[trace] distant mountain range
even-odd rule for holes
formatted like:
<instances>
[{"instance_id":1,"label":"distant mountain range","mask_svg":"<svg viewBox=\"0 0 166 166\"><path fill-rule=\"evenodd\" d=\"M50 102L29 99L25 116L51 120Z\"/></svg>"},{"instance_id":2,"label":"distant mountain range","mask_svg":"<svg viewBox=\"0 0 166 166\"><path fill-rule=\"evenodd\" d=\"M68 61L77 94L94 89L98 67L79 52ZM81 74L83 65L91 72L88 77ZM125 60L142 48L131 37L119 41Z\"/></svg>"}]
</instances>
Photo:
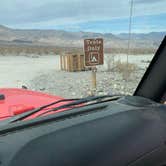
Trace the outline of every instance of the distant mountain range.
<instances>
[{"instance_id":1,"label":"distant mountain range","mask_svg":"<svg viewBox=\"0 0 166 166\"><path fill-rule=\"evenodd\" d=\"M117 35L110 33L101 34L103 33L83 32L69 32L61 30L29 30L13 29L0 25L0 45L7 44L17 44L22 45L20 44L27 45L25 44L32 45L50 45L62 47L82 47L83 45L83 39L88 38L100 38L98 37L104 38L105 47L108 48L127 48L128 37L128 33L115 34ZM166 34L166 32L152 32L147 34L140 33L142 34L135 34L135 33L131 35L132 42L132 47L137 48L156 48L160 43L163 38Z\"/></svg>"}]
</instances>

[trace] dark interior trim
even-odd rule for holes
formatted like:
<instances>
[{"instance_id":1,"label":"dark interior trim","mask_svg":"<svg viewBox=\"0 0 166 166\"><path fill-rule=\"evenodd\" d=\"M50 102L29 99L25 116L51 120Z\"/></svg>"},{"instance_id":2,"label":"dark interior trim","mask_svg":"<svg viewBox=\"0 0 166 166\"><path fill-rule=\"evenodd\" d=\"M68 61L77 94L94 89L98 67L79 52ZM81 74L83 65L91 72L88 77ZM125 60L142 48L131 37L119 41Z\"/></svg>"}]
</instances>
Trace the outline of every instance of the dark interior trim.
<instances>
[{"instance_id":1,"label":"dark interior trim","mask_svg":"<svg viewBox=\"0 0 166 166\"><path fill-rule=\"evenodd\" d=\"M157 51L148 68L138 86L134 94L134 96L141 96L147 98L148 98L157 102L160 102L161 100L161 99L166 91L166 35L162 42Z\"/></svg>"}]
</instances>

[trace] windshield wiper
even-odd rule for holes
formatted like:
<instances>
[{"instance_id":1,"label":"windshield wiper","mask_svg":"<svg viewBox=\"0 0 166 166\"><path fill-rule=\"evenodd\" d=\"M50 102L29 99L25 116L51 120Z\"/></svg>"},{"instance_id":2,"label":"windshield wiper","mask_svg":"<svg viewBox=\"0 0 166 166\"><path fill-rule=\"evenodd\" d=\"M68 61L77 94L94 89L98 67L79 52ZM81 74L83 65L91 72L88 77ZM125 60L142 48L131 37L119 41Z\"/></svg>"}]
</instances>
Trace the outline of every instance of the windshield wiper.
<instances>
[{"instance_id":1,"label":"windshield wiper","mask_svg":"<svg viewBox=\"0 0 166 166\"><path fill-rule=\"evenodd\" d=\"M67 104L65 104L61 106L53 108L45 112L44 112L37 116L38 117L39 117L46 114L50 112L56 111L67 108L72 108L70 109L66 109L68 110L75 109L73 108L78 108L87 106L101 103L105 102L119 99L122 96L114 96L110 95L107 95L103 96L96 96L84 98L77 101L72 102ZM75 106L77 107L74 107Z\"/></svg>"},{"instance_id":2,"label":"windshield wiper","mask_svg":"<svg viewBox=\"0 0 166 166\"><path fill-rule=\"evenodd\" d=\"M119 99L122 95L116 95L118 96L110 95L106 95L104 96L93 96L80 99L65 99L54 102L40 107L32 110L10 118L0 122L0 125L4 125L19 121L24 119L44 109L50 106L63 102L69 101L73 101L73 102L56 107L52 108L45 112L39 115L40 116L49 112L61 110L60 109L70 108L76 106L81 107L85 107L85 106L94 104L108 101L115 100ZM84 103L89 103L91 104L81 105L82 104L86 104ZM108 100L104 100L102 99L107 99L108 97Z\"/></svg>"}]
</instances>

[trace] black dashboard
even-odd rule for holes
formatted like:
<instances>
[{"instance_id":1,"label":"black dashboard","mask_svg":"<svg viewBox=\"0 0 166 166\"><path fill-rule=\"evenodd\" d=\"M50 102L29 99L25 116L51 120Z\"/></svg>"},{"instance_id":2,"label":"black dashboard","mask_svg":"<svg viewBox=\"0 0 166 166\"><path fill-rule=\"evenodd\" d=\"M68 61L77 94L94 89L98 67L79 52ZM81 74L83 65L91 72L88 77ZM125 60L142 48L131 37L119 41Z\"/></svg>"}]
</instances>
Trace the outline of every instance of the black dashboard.
<instances>
[{"instance_id":1,"label":"black dashboard","mask_svg":"<svg viewBox=\"0 0 166 166\"><path fill-rule=\"evenodd\" d=\"M159 104L145 98L134 96L126 96L114 101L97 104L83 108L79 108L59 114L23 122L18 122L11 125L0 126L0 166L78 166L129 166L135 166L139 165L150 166L161 166L166 164L166 106L162 104ZM81 111L81 109L84 109L83 113L76 115L72 113Z\"/></svg>"}]
</instances>

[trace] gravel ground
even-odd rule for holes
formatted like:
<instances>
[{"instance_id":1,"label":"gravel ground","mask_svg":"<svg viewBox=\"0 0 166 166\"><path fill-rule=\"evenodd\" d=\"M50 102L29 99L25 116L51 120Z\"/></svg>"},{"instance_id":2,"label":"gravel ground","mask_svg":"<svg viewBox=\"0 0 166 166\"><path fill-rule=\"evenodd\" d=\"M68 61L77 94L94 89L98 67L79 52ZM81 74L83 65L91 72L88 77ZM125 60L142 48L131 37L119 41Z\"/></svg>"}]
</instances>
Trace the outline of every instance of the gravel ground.
<instances>
[{"instance_id":1,"label":"gravel ground","mask_svg":"<svg viewBox=\"0 0 166 166\"><path fill-rule=\"evenodd\" d=\"M65 98L82 97L84 97L92 94L91 72L80 72L70 73L62 71L49 71L49 72L39 75L31 81L31 88L34 90L43 91L49 93L54 94L65 97ZM121 74L114 72L97 72L97 89L95 95L105 95L109 93L110 94L132 94L139 81L143 73L143 69L141 75L141 71L138 71L132 74L128 82L122 78Z\"/></svg>"},{"instance_id":2,"label":"gravel ground","mask_svg":"<svg viewBox=\"0 0 166 166\"><path fill-rule=\"evenodd\" d=\"M84 97L92 94L91 71L79 72L70 72L60 71L59 56L52 55L46 56L27 55L17 56L10 55L8 56L0 56L0 87L15 87L19 88L23 85L27 86L28 89L40 91L60 96L67 98L80 97ZM97 78L97 89L95 93L96 95L115 94L119 93L124 94L132 94L137 85L141 78L148 63L144 61L148 61L153 57L149 55L145 55L135 56L134 55L128 58L132 60L132 62L138 64L138 68L132 73L127 81L123 78L121 73L115 72L107 72L107 61L103 67L98 67ZM119 59L125 60L124 55L117 55L114 60L120 60ZM109 58L105 57L105 61Z\"/></svg>"},{"instance_id":3,"label":"gravel ground","mask_svg":"<svg viewBox=\"0 0 166 166\"><path fill-rule=\"evenodd\" d=\"M46 72L52 70L59 70L59 56L52 55L48 56L44 56L32 55L28 54L30 55L15 56L17 55L11 55L1 56L0 54L0 87L12 87L10 88L16 87L18 88L22 86L23 85L29 85L31 84L31 80L44 72Z\"/></svg>"}]
</instances>

